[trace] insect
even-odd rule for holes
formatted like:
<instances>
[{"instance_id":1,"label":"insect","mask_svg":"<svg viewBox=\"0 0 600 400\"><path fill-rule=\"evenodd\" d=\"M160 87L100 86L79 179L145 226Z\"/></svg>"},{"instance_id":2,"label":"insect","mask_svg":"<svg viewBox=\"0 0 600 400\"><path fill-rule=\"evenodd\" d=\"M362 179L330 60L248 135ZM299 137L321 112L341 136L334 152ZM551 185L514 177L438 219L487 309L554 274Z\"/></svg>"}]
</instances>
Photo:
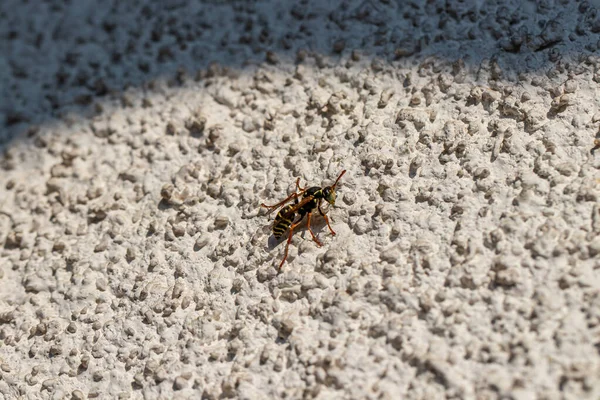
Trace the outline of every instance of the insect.
<instances>
[{"instance_id":1,"label":"insect","mask_svg":"<svg viewBox=\"0 0 600 400\"><path fill-rule=\"evenodd\" d=\"M322 217L323 216L332 235L336 235L335 231L331 228L330 222L328 217L321 208L321 204L323 200L334 206L336 198L336 187L341 177L345 174L346 170L343 170L337 178L333 185L322 188L320 187L301 188L299 184L300 178L296 180L296 190L285 199L278 203L270 206L263 203L261 206L267 208L269 213L281 207L282 207L275 217L272 230L275 238L280 239L288 230L288 236L284 256L278 268L280 271L287 258L289 247L294 230L300 225L305 216L307 216L307 226L312 238L320 248L322 244L311 229L311 220L312 214L316 209ZM293 204L286 204L293 200Z\"/></svg>"}]
</instances>

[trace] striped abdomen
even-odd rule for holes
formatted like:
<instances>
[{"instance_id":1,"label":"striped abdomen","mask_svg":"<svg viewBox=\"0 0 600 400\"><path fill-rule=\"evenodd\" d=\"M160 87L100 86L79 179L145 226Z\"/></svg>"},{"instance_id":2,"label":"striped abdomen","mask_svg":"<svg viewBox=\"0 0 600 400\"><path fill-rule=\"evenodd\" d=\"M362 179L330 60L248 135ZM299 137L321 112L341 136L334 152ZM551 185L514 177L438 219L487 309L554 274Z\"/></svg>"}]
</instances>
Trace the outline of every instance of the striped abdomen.
<instances>
[{"instance_id":1,"label":"striped abdomen","mask_svg":"<svg viewBox=\"0 0 600 400\"><path fill-rule=\"evenodd\" d=\"M294 211L290 211L295 207L291 204L284 207L280 210L275 218L273 226L273 233L275 238L279 239L292 224L296 214Z\"/></svg>"}]
</instances>

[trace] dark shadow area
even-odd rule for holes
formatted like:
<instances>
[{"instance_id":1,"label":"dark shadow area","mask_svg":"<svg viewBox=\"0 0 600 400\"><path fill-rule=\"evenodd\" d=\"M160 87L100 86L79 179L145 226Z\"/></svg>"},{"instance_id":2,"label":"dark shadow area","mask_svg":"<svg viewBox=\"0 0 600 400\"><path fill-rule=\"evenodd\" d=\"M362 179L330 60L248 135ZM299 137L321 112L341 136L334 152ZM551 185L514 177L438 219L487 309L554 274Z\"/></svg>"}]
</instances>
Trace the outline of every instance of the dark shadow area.
<instances>
[{"instance_id":1,"label":"dark shadow area","mask_svg":"<svg viewBox=\"0 0 600 400\"><path fill-rule=\"evenodd\" d=\"M152 1L34 0L6 0L0 3L0 75L2 102L0 106L0 143L4 145L21 136L35 136L40 134L35 127L63 117L66 112L93 113L101 109L95 106L109 98L119 99L127 107L127 89L152 89L154 80L166 78L172 85L183 85L191 80L199 81L214 74L216 69L242 69L251 63L301 63L304 50L318 59L330 57L334 62L356 50L364 57L373 57L372 67L375 71L387 62L404 65L417 63L430 56L456 61L462 59L469 71L476 73L483 58L497 62L503 72L496 79L508 79L523 71L546 73L560 61L580 62L598 49L598 33L600 29L600 13L586 1L491 1L477 2L456 0L430 1L357 0L333 1L203 1L181 0Z\"/></svg>"}]
</instances>

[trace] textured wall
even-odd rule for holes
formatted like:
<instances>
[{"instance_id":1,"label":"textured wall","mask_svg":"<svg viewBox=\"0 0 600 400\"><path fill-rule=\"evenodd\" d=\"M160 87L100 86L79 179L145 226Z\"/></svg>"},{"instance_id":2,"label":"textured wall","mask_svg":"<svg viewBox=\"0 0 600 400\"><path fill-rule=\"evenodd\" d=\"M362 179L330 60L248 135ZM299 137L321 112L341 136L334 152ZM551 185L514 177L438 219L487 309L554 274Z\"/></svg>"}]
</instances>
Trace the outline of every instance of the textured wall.
<instances>
[{"instance_id":1,"label":"textured wall","mask_svg":"<svg viewBox=\"0 0 600 400\"><path fill-rule=\"evenodd\" d=\"M174 1L52 2L4 0L0 4L0 76L3 154L0 163L0 399L120 398L175 399L193 398L496 399L596 399L600 397L600 204L600 151L593 151L600 123L599 56L600 12L589 2L398 1L210 2ZM291 192L298 177L302 186L330 185L344 168L335 208L328 209L337 236L331 236L322 218L314 218L314 229L324 246L318 249L305 226L294 235L287 264L277 273L285 245L268 237L271 220L258 205L277 202Z\"/></svg>"}]
</instances>

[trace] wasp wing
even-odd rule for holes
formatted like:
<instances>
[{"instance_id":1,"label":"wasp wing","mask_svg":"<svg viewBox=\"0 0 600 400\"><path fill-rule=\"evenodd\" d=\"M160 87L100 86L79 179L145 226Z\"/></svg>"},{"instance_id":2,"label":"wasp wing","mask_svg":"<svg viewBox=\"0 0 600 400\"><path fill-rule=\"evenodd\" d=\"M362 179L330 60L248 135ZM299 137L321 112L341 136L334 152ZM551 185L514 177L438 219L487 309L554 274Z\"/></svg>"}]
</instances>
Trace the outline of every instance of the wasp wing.
<instances>
[{"instance_id":1,"label":"wasp wing","mask_svg":"<svg viewBox=\"0 0 600 400\"><path fill-rule=\"evenodd\" d=\"M267 215L269 215L274 211L284 206L288 203L293 200L296 200L304 194L306 190L302 189L298 191L300 192L295 192L291 194L285 199L274 205L269 205L262 203L261 206L267 209Z\"/></svg>"}]
</instances>

